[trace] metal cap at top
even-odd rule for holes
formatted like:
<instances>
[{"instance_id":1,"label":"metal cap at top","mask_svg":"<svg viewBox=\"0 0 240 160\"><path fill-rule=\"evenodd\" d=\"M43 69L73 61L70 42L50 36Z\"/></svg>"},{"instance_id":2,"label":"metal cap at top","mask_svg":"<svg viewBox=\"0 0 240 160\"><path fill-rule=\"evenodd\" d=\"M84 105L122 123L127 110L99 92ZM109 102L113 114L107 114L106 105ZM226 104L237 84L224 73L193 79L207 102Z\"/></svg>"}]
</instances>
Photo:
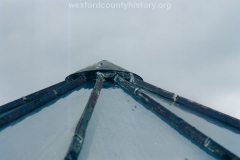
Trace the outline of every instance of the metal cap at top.
<instances>
[{"instance_id":1,"label":"metal cap at top","mask_svg":"<svg viewBox=\"0 0 240 160\"><path fill-rule=\"evenodd\" d=\"M103 60L101 61L96 63L92 65L82 69L68 76L66 79L77 77L78 77L78 75L91 73L94 72L109 72L124 73L128 74L132 73L135 77L142 80L142 78L136 74L133 73L127 70L112 63L105 60Z\"/></svg>"}]
</instances>

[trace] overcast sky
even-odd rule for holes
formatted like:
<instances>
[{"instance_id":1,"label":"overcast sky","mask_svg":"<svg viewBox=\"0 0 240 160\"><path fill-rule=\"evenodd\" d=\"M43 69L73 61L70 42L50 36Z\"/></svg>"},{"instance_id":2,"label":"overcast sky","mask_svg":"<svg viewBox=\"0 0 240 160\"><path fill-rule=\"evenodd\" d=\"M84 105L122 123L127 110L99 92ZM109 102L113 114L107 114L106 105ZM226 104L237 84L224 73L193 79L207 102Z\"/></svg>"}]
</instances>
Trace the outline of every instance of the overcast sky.
<instances>
[{"instance_id":1,"label":"overcast sky","mask_svg":"<svg viewBox=\"0 0 240 160\"><path fill-rule=\"evenodd\" d=\"M86 1L74 0L76 1L42 0L37 2L29 0L18 1L8 0L1 0L0 5L0 105L1 105L49 86L64 80L66 76L78 70L104 59L120 66L141 76L144 80L157 86L240 119L240 17L240 1L203 0L198 2L187 0L179 2L171 1L150 1L153 3L168 3L169 7L153 9L149 8L108 9L104 8L98 9L81 8L73 9L69 7L69 3L82 3ZM148 1L134 1L137 3L143 3ZM133 1L115 1L128 3ZM101 3L109 2L113 1L100 1Z\"/></svg>"}]
</instances>

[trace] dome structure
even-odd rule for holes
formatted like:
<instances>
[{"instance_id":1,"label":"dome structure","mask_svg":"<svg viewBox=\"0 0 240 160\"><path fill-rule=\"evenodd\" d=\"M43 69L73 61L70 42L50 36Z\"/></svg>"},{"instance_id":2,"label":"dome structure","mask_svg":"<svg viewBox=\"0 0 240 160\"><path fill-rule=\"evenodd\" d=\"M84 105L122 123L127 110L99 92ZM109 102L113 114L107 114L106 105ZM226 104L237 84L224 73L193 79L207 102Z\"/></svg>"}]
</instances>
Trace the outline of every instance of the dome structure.
<instances>
[{"instance_id":1,"label":"dome structure","mask_svg":"<svg viewBox=\"0 0 240 160\"><path fill-rule=\"evenodd\" d=\"M139 160L144 159L180 159L184 160L197 159L215 159L238 160L240 156L240 120L170 92L145 82L140 76L105 60L80 70L66 77L64 81L13 101L4 105L0 106L0 139L1 143L0 150L1 159L51 159L82 160L93 159L100 160L125 159L130 160L135 159Z\"/></svg>"}]
</instances>

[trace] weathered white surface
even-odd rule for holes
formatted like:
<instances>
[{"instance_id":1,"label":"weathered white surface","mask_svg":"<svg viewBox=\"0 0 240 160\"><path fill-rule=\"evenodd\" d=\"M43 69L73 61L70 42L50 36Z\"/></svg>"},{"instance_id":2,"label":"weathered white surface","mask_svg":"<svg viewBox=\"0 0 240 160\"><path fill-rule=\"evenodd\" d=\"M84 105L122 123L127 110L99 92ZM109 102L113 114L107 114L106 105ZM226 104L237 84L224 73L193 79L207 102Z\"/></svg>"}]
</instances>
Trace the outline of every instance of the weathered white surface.
<instances>
[{"instance_id":1,"label":"weathered white surface","mask_svg":"<svg viewBox=\"0 0 240 160\"><path fill-rule=\"evenodd\" d=\"M124 160L122 159L130 160L153 160L162 159L183 160L186 158L189 160L215 159L179 133L151 111L147 109L128 95L120 88L110 88L108 89L102 89L101 93L91 119L89 123L83 147L78 160Z\"/></svg>"},{"instance_id":2,"label":"weathered white surface","mask_svg":"<svg viewBox=\"0 0 240 160\"><path fill-rule=\"evenodd\" d=\"M110 88L107 82L102 90L88 127L83 147L78 159L81 160L136 160L146 159L153 160L162 159L183 160L187 159L189 160L216 159L210 155L186 138L153 112L142 105L126 93L120 88ZM26 160L39 159L37 160L48 159L55 160L63 159L67 151L79 119L90 95L91 89L87 89L86 86L93 86L94 83L86 84L85 88L79 88L71 93L53 102L46 105L42 108L13 123L5 128L0 130L0 151L1 159L15 159ZM218 123L213 120L203 116L201 117L195 113L180 109L179 106L164 99L150 95L156 100L173 112L230 150L239 156L239 146L240 142L239 132L230 128L231 130L227 129L222 123Z\"/></svg>"},{"instance_id":3,"label":"weathered white surface","mask_svg":"<svg viewBox=\"0 0 240 160\"><path fill-rule=\"evenodd\" d=\"M60 98L56 101L46 104L43 108L33 112L29 114L23 118L1 130L0 135L0 159L7 160L52 160L57 159L55 160L63 159L66 153L70 143L75 130L75 128L89 97L91 90L82 88L79 88L74 91ZM86 84L85 87L89 84Z\"/></svg>"},{"instance_id":4,"label":"weathered white surface","mask_svg":"<svg viewBox=\"0 0 240 160\"><path fill-rule=\"evenodd\" d=\"M214 119L199 113L181 105L162 97L160 97L151 93L144 91L152 98L158 102L163 106L175 114L180 117L203 133L209 136L209 137L217 142L235 154L239 156L240 156L240 131L236 129L218 121Z\"/></svg>"}]
</instances>

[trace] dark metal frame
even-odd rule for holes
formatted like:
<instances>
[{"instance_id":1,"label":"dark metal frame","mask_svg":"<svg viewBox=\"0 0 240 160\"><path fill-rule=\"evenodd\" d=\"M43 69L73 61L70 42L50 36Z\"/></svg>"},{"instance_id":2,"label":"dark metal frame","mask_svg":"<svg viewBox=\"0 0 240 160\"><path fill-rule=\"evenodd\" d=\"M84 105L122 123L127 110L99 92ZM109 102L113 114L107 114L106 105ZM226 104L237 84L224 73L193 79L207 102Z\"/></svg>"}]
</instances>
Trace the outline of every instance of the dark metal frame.
<instances>
[{"instance_id":1,"label":"dark metal frame","mask_svg":"<svg viewBox=\"0 0 240 160\"><path fill-rule=\"evenodd\" d=\"M236 128L240 130L240 120L215 110L208 107L192 101L190 100L175 94L162 89L148 83L136 78L132 78L131 81L131 83L147 90L151 92L169 99L183 105L184 106L203 114L213 118L224 123Z\"/></svg>"},{"instance_id":2,"label":"dark metal frame","mask_svg":"<svg viewBox=\"0 0 240 160\"><path fill-rule=\"evenodd\" d=\"M65 160L75 160L78 158L78 154L79 155L84 141L85 135L86 130L92 114L94 110L96 104L103 84L105 80L102 75L101 73L97 73L98 80L97 78L96 83L92 91L88 101L80 119L77 126L75 131L75 135L74 135L71 143L67 153L65 157Z\"/></svg>"},{"instance_id":3,"label":"dark metal frame","mask_svg":"<svg viewBox=\"0 0 240 160\"><path fill-rule=\"evenodd\" d=\"M87 78L83 75L79 77L79 78L64 85L64 84L58 88L49 92L41 97L36 99L31 102L27 103L16 109L0 117L0 127L2 127L19 118L36 109L49 102L66 93L86 82Z\"/></svg>"},{"instance_id":4,"label":"dark metal frame","mask_svg":"<svg viewBox=\"0 0 240 160\"><path fill-rule=\"evenodd\" d=\"M224 159L229 160L227 159L235 160L239 160L240 158L222 146L212 139L195 128L181 118L176 115L151 98L148 96L138 88L133 85L120 76L116 75L114 79L115 83L116 82L123 88L131 95L132 95L136 98L141 102L145 104L149 107L151 108L157 113L180 131L186 135L192 140L193 140L203 147L209 152L218 157L221 159Z\"/></svg>"},{"instance_id":5,"label":"dark metal frame","mask_svg":"<svg viewBox=\"0 0 240 160\"><path fill-rule=\"evenodd\" d=\"M137 86L147 90L160 96L162 96L185 106L229 125L238 129L240 129L240 120L237 119L207 107L162 89L143 81L141 77L137 75L124 70L124 69L117 70L117 67L112 64L108 64L107 61L102 61L98 65L104 63L108 65L108 69L100 70L92 68L94 70L84 70L84 72L77 72L67 77L65 81L59 83L34 93L11 102L0 107L0 128L23 116L32 111L49 102L66 93L88 81L96 80L96 83L91 94L77 126L70 146L65 158L67 160L77 159L82 147L87 127L96 104L104 81L113 80L118 83L121 87L125 88L129 94L133 96L141 102L151 108L168 122L175 128L197 143L211 153L221 159L225 159L240 160L240 158L198 130L151 98L146 94L136 87ZM110 66L114 66L112 70Z\"/></svg>"},{"instance_id":6,"label":"dark metal frame","mask_svg":"<svg viewBox=\"0 0 240 160\"><path fill-rule=\"evenodd\" d=\"M10 110L18 107L25 104L37 99L51 91L56 89L60 87L61 86L65 85L67 82L68 81L63 81L61 82L56 84L41 90L33 93L29 95L23 97L11 102L1 106L0 109L0 114L6 112Z\"/></svg>"}]
</instances>

